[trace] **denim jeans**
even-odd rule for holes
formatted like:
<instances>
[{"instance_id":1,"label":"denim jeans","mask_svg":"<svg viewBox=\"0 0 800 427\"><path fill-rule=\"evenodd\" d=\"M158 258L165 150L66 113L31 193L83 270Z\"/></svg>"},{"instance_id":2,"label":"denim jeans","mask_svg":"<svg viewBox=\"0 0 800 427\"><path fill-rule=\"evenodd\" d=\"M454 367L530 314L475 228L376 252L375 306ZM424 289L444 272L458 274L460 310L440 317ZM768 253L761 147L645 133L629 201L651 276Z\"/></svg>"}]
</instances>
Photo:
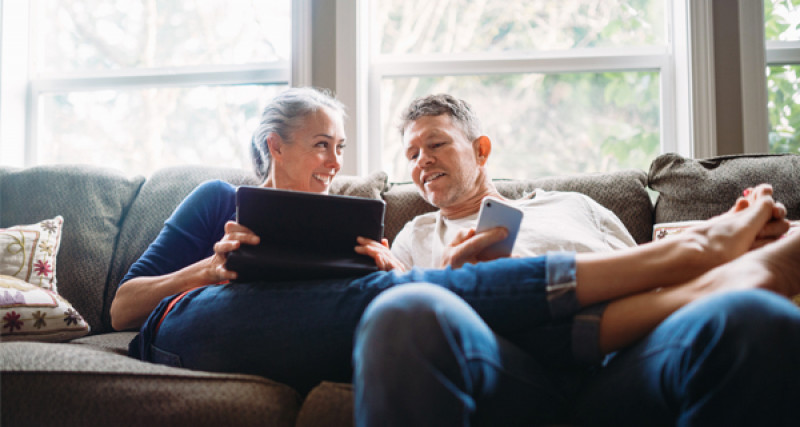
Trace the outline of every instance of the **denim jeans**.
<instances>
[{"instance_id":1,"label":"denim jeans","mask_svg":"<svg viewBox=\"0 0 800 427\"><path fill-rule=\"evenodd\" d=\"M720 294L689 304L669 317L648 336L637 344L614 355L603 369L586 385L576 406L577 420L580 425L715 426L798 426L797 406L800 400L800 310L785 298L764 290L752 290Z\"/></svg>"},{"instance_id":2,"label":"denim jeans","mask_svg":"<svg viewBox=\"0 0 800 427\"><path fill-rule=\"evenodd\" d=\"M562 322L553 316L569 319L576 304L573 291L559 296L560 305L548 300L548 283L559 282L561 270L574 271L574 254L552 255L528 259L506 259L466 266L459 269L428 270L414 269L407 273L379 272L355 279L306 282L271 283L267 281L254 283L237 283L202 287L187 293L179 299L166 298L151 314L130 346L130 355L144 360L201 370L256 374L285 383L304 393L321 381L351 381L354 332L363 312L371 301L386 289L412 283L431 283L453 292L473 307L490 327L509 335L524 334L531 326ZM554 348L569 348L569 328L561 328L566 331L559 344L554 343Z\"/></svg>"},{"instance_id":3,"label":"denim jeans","mask_svg":"<svg viewBox=\"0 0 800 427\"><path fill-rule=\"evenodd\" d=\"M486 324L476 312L455 295L440 288L421 285L390 290L379 296L367 309L358 330L354 352L355 415L358 426L400 426L535 425L572 421L580 425L623 425L646 426L669 425L703 426L716 425L797 425L796 405L800 398L800 311L786 299L766 291L742 291L717 295L692 303L674 313L641 342L615 355L583 385L582 378L528 350L522 350L525 340L508 341ZM566 418L565 409L576 415ZM581 390L578 399L574 393L579 386ZM539 341L538 345L558 344Z\"/></svg>"},{"instance_id":4,"label":"denim jeans","mask_svg":"<svg viewBox=\"0 0 800 427\"><path fill-rule=\"evenodd\" d=\"M574 361L568 345L571 327L562 321L538 326L528 324L530 330L540 330L541 334L516 334L513 341L498 335L464 300L448 290L428 284L417 284L395 288L379 295L367 309L358 328L353 356L354 366L355 417L357 426L457 426L480 425L494 426L535 425L555 423L566 418L564 411L576 395L583 371ZM534 357L537 349L549 349L547 357ZM522 350L523 345L533 352Z\"/></svg>"}]
</instances>

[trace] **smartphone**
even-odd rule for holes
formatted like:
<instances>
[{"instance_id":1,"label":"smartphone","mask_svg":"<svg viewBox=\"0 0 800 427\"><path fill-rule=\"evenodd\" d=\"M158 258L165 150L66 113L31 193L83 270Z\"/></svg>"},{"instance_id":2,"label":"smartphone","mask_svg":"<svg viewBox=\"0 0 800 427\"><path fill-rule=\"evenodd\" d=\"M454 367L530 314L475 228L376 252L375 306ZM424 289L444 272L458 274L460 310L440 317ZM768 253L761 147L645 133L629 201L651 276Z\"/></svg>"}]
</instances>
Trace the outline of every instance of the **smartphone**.
<instances>
[{"instance_id":1,"label":"smartphone","mask_svg":"<svg viewBox=\"0 0 800 427\"><path fill-rule=\"evenodd\" d=\"M478 233L499 226L505 227L508 231L507 237L501 241L494 244L485 249L483 254L493 259L497 258L510 256L520 227L523 216L523 211L497 198L487 197L483 201L480 209L476 231Z\"/></svg>"}]
</instances>

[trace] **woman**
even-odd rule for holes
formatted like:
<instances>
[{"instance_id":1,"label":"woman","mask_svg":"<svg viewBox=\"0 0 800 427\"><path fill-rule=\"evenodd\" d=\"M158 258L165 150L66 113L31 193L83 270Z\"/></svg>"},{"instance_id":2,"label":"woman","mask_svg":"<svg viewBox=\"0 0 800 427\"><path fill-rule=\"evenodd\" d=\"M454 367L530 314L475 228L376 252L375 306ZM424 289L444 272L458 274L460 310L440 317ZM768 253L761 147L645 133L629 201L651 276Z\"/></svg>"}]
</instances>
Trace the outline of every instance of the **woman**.
<instances>
[{"instance_id":1,"label":"woman","mask_svg":"<svg viewBox=\"0 0 800 427\"><path fill-rule=\"evenodd\" d=\"M258 374L291 385L303 394L321 380L348 381L352 378L351 357L354 331L367 305L386 288L414 282L433 283L454 292L476 310L497 331L530 329L568 321L578 308L686 281L747 251L762 228L780 211L771 197L771 189L763 187L738 203L738 208L703 227L642 248L605 255L556 254L530 259L504 259L450 270L412 270L406 273L379 272L355 279L306 282L270 283L268 277L257 283L229 283L237 274L224 268L226 255L243 244L257 244L262 237L234 222L234 187L218 180L203 184L187 197L168 220L160 234L123 279L110 309L114 329L142 328L129 349L132 356L158 363L210 371ZM312 89L291 89L279 95L266 108L254 141L257 173L264 178L263 186L325 194L340 167L345 140L342 105L330 97ZM599 342L604 352L614 350L647 332L677 304L673 300L670 306L633 326L623 323L624 339ZM648 270L631 268L642 259L651 263ZM560 289L554 298L551 290Z\"/></svg>"},{"instance_id":2,"label":"woman","mask_svg":"<svg viewBox=\"0 0 800 427\"><path fill-rule=\"evenodd\" d=\"M226 254L238 248L240 244L257 244L260 238L235 221L235 187L221 181L203 183L187 198L166 223L165 227L151 246L133 266L124 278L111 307L113 326L119 330L140 326L162 298L198 287L235 279L237 273L224 269ZM291 89L279 95L265 108L260 125L254 136L252 147L256 174L264 181L261 186L327 194L331 181L340 169L345 137L343 126L344 112L342 104L329 96L311 89Z\"/></svg>"}]
</instances>

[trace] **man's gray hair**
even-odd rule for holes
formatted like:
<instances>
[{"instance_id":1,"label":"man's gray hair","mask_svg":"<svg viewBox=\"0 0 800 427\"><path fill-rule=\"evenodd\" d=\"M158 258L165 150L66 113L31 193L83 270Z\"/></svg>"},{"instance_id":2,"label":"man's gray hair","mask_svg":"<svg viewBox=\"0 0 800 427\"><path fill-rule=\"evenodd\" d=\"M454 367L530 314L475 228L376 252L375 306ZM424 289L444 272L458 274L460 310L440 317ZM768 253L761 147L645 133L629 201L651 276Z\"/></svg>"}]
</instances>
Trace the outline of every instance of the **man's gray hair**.
<instances>
[{"instance_id":1,"label":"man's gray hair","mask_svg":"<svg viewBox=\"0 0 800 427\"><path fill-rule=\"evenodd\" d=\"M469 141L473 141L483 134L481 128L480 122L477 116L467 102L456 98L447 94L435 94L413 100L402 116L399 128L401 139L404 135L405 129L413 122L421 117L428 116L438 116L444 114L449 115L454 124L460 128Z\"/></svg>"},{"instance_id":2,"label":"man's gray hair","mask_svg":"<svg viewBox=\"0 0 800 427\"><path fill-rule=\"evenodd\" d=\"M344 105L333 97L329 91L308 87L302 88L291 88L280 93L273 98L263 111L260 123L251 140L251 152L256 175L263 180L267 179L271 162L271 158L267 142L268 136L273 133L278 135L285 141L291 144L294 133L300 128L307 117L323 108L327 108L340 115L343 121L346 115Z\"/></svg>"}]
</instances>

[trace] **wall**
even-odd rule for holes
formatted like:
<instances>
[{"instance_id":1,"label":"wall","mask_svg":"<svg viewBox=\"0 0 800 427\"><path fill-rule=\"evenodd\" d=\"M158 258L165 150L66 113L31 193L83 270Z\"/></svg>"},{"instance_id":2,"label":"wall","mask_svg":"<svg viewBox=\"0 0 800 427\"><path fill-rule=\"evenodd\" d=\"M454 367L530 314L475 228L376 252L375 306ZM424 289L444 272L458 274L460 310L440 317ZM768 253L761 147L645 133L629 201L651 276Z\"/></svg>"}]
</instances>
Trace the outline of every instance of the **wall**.
<instances>
[{"instance_id":1,"label":"wall","mask_svg":"<svg viewBox=\"0 0 800 427\"><path fill-rule=\"evenodd\" d=\"M335 91L336 81L336 1L326 0L312 0L312 24L313 28L312 41L313 45L312 60L312 85L316 87L327 88Z\"/></svg>"}]
</instances>

